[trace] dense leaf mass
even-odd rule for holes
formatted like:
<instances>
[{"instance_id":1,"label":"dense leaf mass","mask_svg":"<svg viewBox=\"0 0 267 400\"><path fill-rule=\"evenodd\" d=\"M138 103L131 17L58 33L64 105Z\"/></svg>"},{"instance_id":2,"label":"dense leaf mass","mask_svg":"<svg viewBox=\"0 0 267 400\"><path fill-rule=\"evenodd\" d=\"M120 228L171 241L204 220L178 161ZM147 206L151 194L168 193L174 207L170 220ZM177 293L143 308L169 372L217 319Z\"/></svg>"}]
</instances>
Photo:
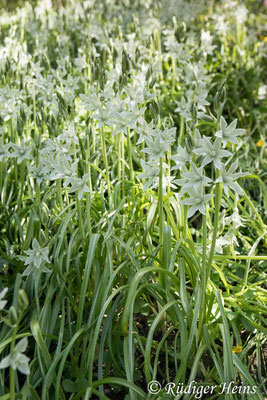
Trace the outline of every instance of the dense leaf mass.
<instances>
[{"instance_id":1,"label":"dense leaf mass","mask_svg":"<svg viewBox=\"0 0 267 400\"><path fill-rule=\"evenodd\" d=\"M264 387L266 344L266 220L266 101L267 87L264 82L267 34L266 1L120 0L43 0L17 3L0 0L0 184L0 398L5 400L123 399L127 400L180 398L245 399L264 399L267 395Z\"/></svg>"}]
</instances>

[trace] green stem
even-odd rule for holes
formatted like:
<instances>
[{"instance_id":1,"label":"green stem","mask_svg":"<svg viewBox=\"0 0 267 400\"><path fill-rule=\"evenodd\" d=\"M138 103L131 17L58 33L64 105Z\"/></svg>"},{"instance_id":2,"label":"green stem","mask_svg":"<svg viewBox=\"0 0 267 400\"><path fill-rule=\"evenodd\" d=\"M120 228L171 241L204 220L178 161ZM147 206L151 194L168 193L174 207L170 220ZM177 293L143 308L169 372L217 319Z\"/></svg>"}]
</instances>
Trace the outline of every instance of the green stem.
<instances>
[{"instance_id":1,"label":"green stem","mask_svg":"<svg viewBox=\"0 0 267 400\"><path fill-rule=\"evenodd\" d=\"M129 164L130 178L131 183L132 187L132 200L134 204L135 198L135 193L134 184L135 182L133 165L132 154L132 150L130 134L130 129L131 128L127 127L127 143ZM129 205L130 207L130 203L129 201Z\"/></svg>"},{"instance_id":2,"label":"green stem","mask_svg":"<svg viewBox=\"0 0 267 400\"><path fill-rule=\"evenodd\" d=\"M3 161L0 161L0 192L2 191L3 181Z\"/></svg>"},{"instance_id":3,"label":"green stem","mask_svg":"<svg viewBox=\"0 0 267 400\"><path fill-rule=\"evenodd\" d=\"M38 129L37 128L36 113L36 101L35 96L34 94L33 101L33 110L34 126L35 131L36 133Z\"/></svg>"},{"instance_id":4,"label":"green stem","mask_svg":"<svg viewBox=\"0 0 267 400\"><path fill-rule=\"evenodd\" d=\"M215 250L216 242L218 227L219 218L219 214L221 199L221 192L220 183L216 183L215 196L215 212L213 226L213 232L211 245L206 271L207 271L206 278L206 285L209 278L210 270Z\"/></svg>"},{"instance_id":5,"label":"green stem","mask_svg":"<svg viewBox=\"0 0 267 400\"><path fill-rule=\"evenodd\" d=\"M199 327L198 334L200 340L200 337L202 329L202 325L204 320L206 316L206 296L207 274L206 264L207 256L207 219L206 215L203 215L202 220L203 239L202 248L202 274L201 279L202 277L201 283L202 289L201 287L202 302L201 311L200 309Z\"/></svg>"},{"instance_id":6,"label":"green stem","mask_svg":"<svg viewBox=\"0 0 267 400\"><path fill-rule=\"evenodd\" d=\"M121 161L122 177L122 192L124 197L124 187L125 185L124 186L125 176L125 171L124 156L125 158L124 151L124 135L122 131L121 134Z\"/></svg>"},{"instance_id":7,"label":"green stem","mask_svg":"<svg viewBox=\"0 0 267 400\"><path fill-rule=\"evenodd\" d=\"M132 154L132 150L130 134L130 129L128 126L127 131L127 139L128 155L129 161L130 179L133 184L134 184L134 172L133 167Z\"/></svg>"},{"instance_id":8,"label":"green stem","mask_svg":"<svg viewBox=\"0 0 267 400\"><path fill-rule=\"evenodd\" d=\"M21 176L20 180L21 184L20 189L18 203L17 208L17 212L19 212L22 200L24 186L25 176L25 170L26 164L25 160L22 161L21 172Z\"/></svg>"},{"instance_id":9,"label":"green stem","mask_svg":"<svg viewBox=\"0 0 267 400\"><path fill-rule=\"evenodd\" d=\"M182 116L180 116L180 126L179 130L178 143L180 145L182 145L183 141L184 133L184 117Z\"/></svg>"},{"instance_id":10,"label":"green stem","mask_svg":"<svg viewBox=\"0 0 267 400\"><path fill-rule=\"evenodd\" d=\"M62 211L64 207L62 198L62 194L61 179L57 179L56 183L57 195L58 202L61 208Z\"/></svg>"},{"instance_id":11,"label":"green stem","mask_svg":"<svg viewBox=\"0 0 267 400\"><path fill-rule=\"evenodd\" d=\"M172 59L172 94L176 93L175 92L175 87L176 71L176 61L174 57L172 55L171 61Z\"/></svg>"},{"instance_id":12,"label":"green stem","mask_svg":"<svg viewBox=\"0 0 267 400\"><path fill-rule=\"evenodd\" d=\"M162 56L161 41L160 30L157 30L155 34L156 38L156 41L159 54L159 60L161 60L162 60ZM162 61L161 61L160 66L160 77L161 81L164 79L163 74L162 65Z\"/></svg>"},{"instance_id":13,"label":"green stem","mask_svg":"<svg viewBox=\"0 0 267 400\"><path fill-rule=\"evenodd\" d=\"M120 135L117 135L116 138L117 142L118 156L118 177L119 187L121 187L121 144ZM120 188L118 191L118 202L117 204L121 203L120 202L121 197L120 196Z\"/></svg>"},{"instance_id":14,"label":"green stem","mask_svg":"<svg viewBox=\"0 0 267 400\"><path fill-rule=\"evenodd\" d=\"M11 365L10 367L10 400L15 400L15 372L12 367ZM18 323L14 328L12 334L12 338L10 350L10 354L12 354L14 350L15 345L16 335L18 327Z\"/></svg>"},{"instance_id":15,"label":"green stem","mask_svg":"<svg viewBox=\"0 0 267 400\"><path fill-rule=\"evenodd\" d=\"M203 229L203 235L202 254L202 266L203 280L205 283L206 279L206 272L207 274L206 266L206 262L207 256L206 258L207 248L207 219L206 215L203 215L202 225Z\"/></svg>"},{"instance_id":16,"label":"green stem","mask_svg":"<svg viewBox=\"0 0 267 400\"><path fill-rule=\"evenodd\" d=\"M78 213L79 223L79 225L81 232L82 239L84 242L85 238L85 234L83 222L82 218L82 214L80 201L78 197L78 192L76 191L75 193L76 205Z\"/></svg>"},{"instance_id":17,"label":"green stem","mask_svg":"<svg viewBox=\"0 0 267 400\"><path fill-rule=\"evenodd\" d=\"M163 226L164 220L163 201L163 161L161 156L160 158L160 168L159 181L158 194L159 198L158 202L159 210L159 243L161 247L160 250L160 258L162 262L163 260Z\"/></svg>"},{"instance_id":18,"label":"green stem","mask_svg":"<svg viewBox=\"0 0 267 400\"><path fill-rule=\"evenodd\" d=\"M87 220L88 232L90 236L92 232L91 225L91 215L90 208L91 204L90 197L90 193L86 193L86 210Z\"/></svg>"},{"instance_id":19,"label":"green stem","mask_svg":"<svg viewBox=\"0 0 267 400\"><path fill-rule=\"evenodd\" d=\"M90 145L88 140L88 143L86 151L86 173L89 174L88 184L89 190L90 188L90 193L86 193L86 207L87 223L89 235L91 235L92 231L91 226L91 214L90 210L91 204L91 198L90 194L92 191L91 169L90 162L89 164L90 152Z\"/></svg>"},{"instance_id":20,"label":"green stem","mask_svg":"<svg viewBox=\"0 0 267 400\"><path fill-rule=\"evenodd\" d=\"M218 255L217 254L213 257L219 260L260 260L267 260L267 256L265 255L251 256L241 255L243 256L238 255L236 256Z\"/></svg>"},{"instance_id":21,"label":"green stem","mask_svg":"<svg viewBox=\"0 0 267 400\"><path fill-rule=\"evenodd\" d=\"M259 223L264 230L266 229L266 226L262 220L261 216L260 215L252 202L245 192L246 191L243 191L243 195L246 200L251 208L255 214L257 218Z\"/></svg>"},{"instance_id":22,"label":"green stem","mask_svg":"<svg viewBox=\"0 0 267 400\"><path fill-rule=\"evenodd\" d=\"M104 163L106 173L107 181L108 195L109 199L109 203L111 203L111 192L109 175L108 162L106 149L105 138L104 129L102 126L101 131L101 146Z\"/></svg>"},{"instance_id":23,"label":"green stem","mask_svg":"<svg viewBox=\"0 0 267 400\"><path fill-rule=\"evenodd\" d=\"M36 209L38 210L40 203L41 199L40 201L40 186L37 181L36 179L35 192L36 190L36 199L35 203L36 205Z\"/></svg>"}]
</instances>

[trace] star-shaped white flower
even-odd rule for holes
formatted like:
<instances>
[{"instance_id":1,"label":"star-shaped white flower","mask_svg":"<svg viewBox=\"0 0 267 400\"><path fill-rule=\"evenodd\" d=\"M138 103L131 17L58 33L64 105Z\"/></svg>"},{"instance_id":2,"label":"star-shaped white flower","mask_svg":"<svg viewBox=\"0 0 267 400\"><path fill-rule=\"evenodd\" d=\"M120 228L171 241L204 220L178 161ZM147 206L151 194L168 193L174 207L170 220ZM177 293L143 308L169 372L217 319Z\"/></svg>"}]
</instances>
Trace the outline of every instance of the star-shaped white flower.
<instances>
[{"instance_id":1,"label":"star-shaped white flower","mask_svg":"<svg viewBox=\"0 0 267 400\"><path fill-rule=\"evenodd\" d=\"M220 130L215 133L215 136L222 139L223 147L225 147L229 141L229 143L238 144L238 140L237 137L244 133L245 133L245 129L236 129L237 121L237 119L233 120L228 126L226 121L222 115L220 118Z\"/></svg>"}]
</instances>

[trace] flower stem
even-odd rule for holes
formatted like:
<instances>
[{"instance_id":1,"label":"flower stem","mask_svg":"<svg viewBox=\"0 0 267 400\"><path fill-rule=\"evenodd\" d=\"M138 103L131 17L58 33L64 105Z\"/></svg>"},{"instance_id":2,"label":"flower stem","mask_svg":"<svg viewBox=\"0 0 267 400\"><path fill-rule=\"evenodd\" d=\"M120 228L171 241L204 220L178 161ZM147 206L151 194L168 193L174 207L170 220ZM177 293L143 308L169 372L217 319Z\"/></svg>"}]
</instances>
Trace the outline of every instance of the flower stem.
<instances>
[{"instance_id":1,"label":"flower stem","mask_svg":"<svg viewBox=\"0 0 267 400\"><path fill-rule=\"evenodd\" d=\"M216 242L218 227L219 218L219 214L221 199L221 192L220 183L216 183L215 196L215 212L213 226L213 232L211 246L209 254L209 256L206 269L207 274L206 275L206 281L205 285L207 285L207 282L209 278L210 270L214 255Z\"/></svg>"},{"instance_id":2,"label":"flower stem","mask_svg":"<svg viewBox=\"0 0 267 400\"><path fill-rule=\"evenodd\" d=\"M91 171L91 167L89 162L90 154L90 149L89 140L87 145L85 157L86 159L86 173L89 174L88 184L90 191L90 193L86 193L86 207L87 223L89 235L91 235L92 231L91 226L91 209L90 211L91 203L91 196L92 188Z\"/></svg>"},{"instance_id":3,"label":"flower stem","mask_svg":"<svg viewBox=\"0 0 267 400\"><path fill-rule=\"evenodd\" d=\"M0 161L0 191L2 191L3 181L3 161Z\"/></svg>"},{"instance_id":4,"label":"flower stem","mask_svg":"<svg viewBox=\"0 0 267 400\"><path fill-rule=\"evenodd\" d=\"M122 177L122 191L124 197L124 191L125 172L124 155L124 135L122 131L121 134L121 161Z\"/></svg>"},{"instance_id":5,"label":"flower stem","mask_svg":"<svg viewBox=\"0 0 267 400\"><path fill-rule=\"evenodd\" d=\"M160 250L160 258L162 262L163 260L163 228L164 220L163 201L163 164L162 157L160 157L160 166L159 183L158 192L159 198L158 202L159 210L159 243L161 247Z\"/></svg>"},{"instance_id":6,"label":"flower stem","mask_svg":"<svg viewBox=\"0 0 267 400\"><path fill-rule=\"evenodd\" d=\"M134 182L135 178L134 177L134 173L132 157L132 150L130 134L130 129L131 128L127 127L127 139L128 157L129 165L130 179L132 186L132 198L133 202L135 201L135 197Z\"/></svg>"},{"instance_id":7,"label":"flower stem","mask_svg":"<svg viewBox=\"0 0 267 400\"><path fill-rule=\"evenodd\" d=\"M89 235L91 235L92 231L91 226L91 214L90 210L91 204L90 197L90 193L86 193L86 208L87 222Z\"/></svg>"},{"instance_id":8,"label":"flower stem","mask_svg":"<svg viewBox=\"0 0 267 400\"><path fill-rule=\"evenodd\" d=\"M15 400L15 373L11 365L10 367L10 400ZM18 324L13 328L11 345L10 350L10 354L12 354L14 350L15 345L16 335L18 327Z\"/></svg>"},{"instance_id":9,"label":"flower stem","mask_svg":"<svg viewBox=\"0 0 267 400\"><path fill-rule=\"evenodd\" d=\"M76 202L77 212L78 210L79 225L81 232L82 239L84 242L85 238L85 233L83 224L82 215L81 206L80 201L78 197L78 193L76 190L75 194Z\"/></svg>"},{"instance_id":10,"label":"flower stem","mask_svg":"<svg viewBox=\"0 0 267 400\"><path fill-rule=\"evenodd\" d=\"M180 124L179 133L178 140L178 144L181 145L183 144L184 130L184 117L182 116L180 116Z\"/></svg>"},{"instance_id":11,"label":"flower stem","mask_svg":"<svg viewBox=\"0 0 267 400\"><path fill-rule=\"evenodd\" d=\"M248 203L251 208L255 214L261 227L261 228L265 230L266 228L266 226L263 221L261 217L256 208L249 197L245 192L243 189L243 195L245 199Z\"/></svg>"},{"instance_id":12,"label":"flower stem","mask_svg":"<svg viewBox=\"0 0 267 400\"><path fill-rule=\"evenodd\" d=\"M130 130L128 126L127 131L127 139L128 155L129 161L130 179L133 184L134 182L134 174L132 158L132 149L130 135Z\"/></svg>"},{"instance_id":13,"label":"flower stem","mask_svg":"<svg viewBox=\"0 0 267 400\"><path fill-rule=\"evenodd\" d=\"M61 183L61 179L57 179L56 183L57 195L58 202L61 208L62 211L64 207L64 205L63 207L62 192Z\"/></svg>"},{"instance_id":14,"label":"flower stem","mask_svg":"<svg viewBox=\"0 0 267 400\"><path fill-rule=\"evenodd\" d=\"M25 162L26 164L25 160L22 161L21 170L20 184L21 183L19 194L19 197L17 207L17 212L19 212L22 200L24 186L25 178L25 166L26 168Z\"/></svg>"},{"instance_id":15,"label":"flower stem","mask_svg":"<svg viewBox=\"0 0 267 400\"><path fill-rule=\"evenodd\" d=\"M203 215L202 218L203 244L202 242L202 256L201 283L201 292L202 300L201 302L202 306L200 312L199 323L198 332L199 338L200 338L202 327L202 325L206 315L206 295L207 273L206 263L207 259L207 219L206 215Z\"/></svg>"},{"instance_id":16,"label":"flower stem","mask_svg":"<svg viewBox=\"0 0 267 400\"><path fill-rule=\"evenodd\" d=\"M104 162L106 174L107 184L108 194L110 204L111 202L111 192L109 175L108 162L106 148L104 130L103 126L101 129L101 144L102 154Z\"/></svg>"},{"instance_id":17,"label":"flower stem","mask_svg":"<svg viewBox=\"0 0 267 400\"><path fill-rule=\"evenodd\" d=\"M35 205L36 203L36 209L38 210L40 203L40 186L37 181L36 179L35 189L36 193L36 200Z\"/></svg>"}]
</instances>

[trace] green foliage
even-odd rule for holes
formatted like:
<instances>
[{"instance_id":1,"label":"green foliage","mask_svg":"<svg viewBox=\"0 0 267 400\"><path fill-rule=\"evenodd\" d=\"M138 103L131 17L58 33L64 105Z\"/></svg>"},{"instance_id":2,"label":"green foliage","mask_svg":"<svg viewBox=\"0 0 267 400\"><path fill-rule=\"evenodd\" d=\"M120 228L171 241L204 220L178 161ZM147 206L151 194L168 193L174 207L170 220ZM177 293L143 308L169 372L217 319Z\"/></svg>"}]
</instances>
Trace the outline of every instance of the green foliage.
<instances>
[{"instance_id":1,"label":"green foliage","mask_svg":"<svg viewBox=\"0 0 267 400\"><path fill-rule=\"evenodd\" d=\"M264 16L258 12L265 7L259 2L248 1L246 6L235 1L216 2L173 0L163 1L42 1L18 4L23 8L14 10L12 2L1 2L4 9L0 17L0 379L0 399L46 400L81 399L151 399L155 397L148 389L150 380L161 384L157 399L171 398L166 389L168 383L185 386L196 380L198 389L206 385L217 387L211 398L234 400L241 399L264 399L266 370L263 357L266 344L266 205L266 108ZM250 395L220 392L220 384L256 387ZM179 398L192 399L192 393L185 394Z\"/></svg>"}]
</instances>

